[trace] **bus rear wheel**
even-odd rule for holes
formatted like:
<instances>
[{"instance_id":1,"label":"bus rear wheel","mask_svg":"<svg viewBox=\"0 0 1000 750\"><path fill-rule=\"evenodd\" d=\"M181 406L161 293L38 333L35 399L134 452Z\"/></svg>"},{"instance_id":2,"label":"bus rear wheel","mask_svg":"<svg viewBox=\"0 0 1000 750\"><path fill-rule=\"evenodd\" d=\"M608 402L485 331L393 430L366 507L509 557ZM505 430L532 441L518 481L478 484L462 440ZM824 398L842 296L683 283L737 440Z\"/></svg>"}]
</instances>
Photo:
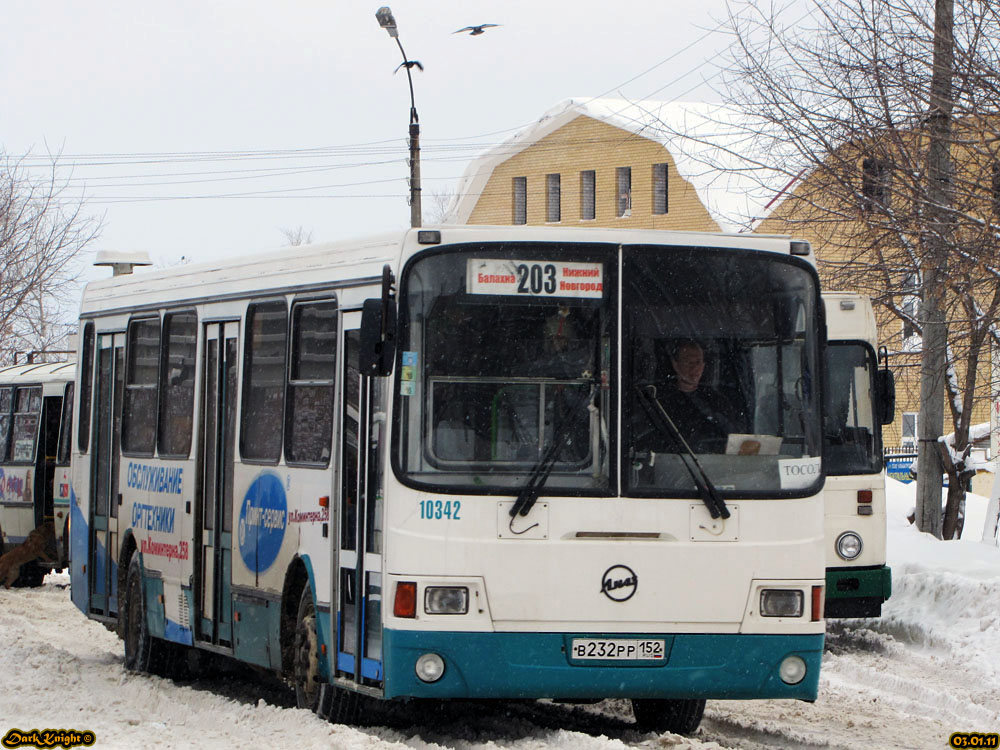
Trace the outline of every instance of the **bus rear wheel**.
<instances>
[{"instance_id":1,"label":"bus rear wheel","mask_svg":"<svg viewBox=\"0 0 1000 750\"><path fill-rule=\"evenodd\" d=\"M320 683L319 666L319 652L315 608L309 586L307 584L303 589L298 605L294 643L294 656L293 673L297 706L315 711L318 704Z\"/></svg>"},{"instance_id":2,"label":"bus rear wheel","mask_svg":"<svg viewBox=\"0 0 1000 750\"><path fill-rule=\"evenodd\" d=\"M144 673L152 671L153 641L148 629L142 583L142 573L138 555L132 555L128 568L125 589L125 599L122 613L124 620L122 631L123 635L125 655L125 668L130 671Z\"/></svg>"},{"instance_id":3,"label":"bus rear wheel","mask_svg":"<svg viewBox=\"0 0 1000 750\"><path fill-rule=\"evenodd\" d=\"M667 731L677 734L691 734L697 729L703 716L706 701L697 699L631 699L632 706L637 727L643 730L660 732Z\"/></svg>"}]
</instances>

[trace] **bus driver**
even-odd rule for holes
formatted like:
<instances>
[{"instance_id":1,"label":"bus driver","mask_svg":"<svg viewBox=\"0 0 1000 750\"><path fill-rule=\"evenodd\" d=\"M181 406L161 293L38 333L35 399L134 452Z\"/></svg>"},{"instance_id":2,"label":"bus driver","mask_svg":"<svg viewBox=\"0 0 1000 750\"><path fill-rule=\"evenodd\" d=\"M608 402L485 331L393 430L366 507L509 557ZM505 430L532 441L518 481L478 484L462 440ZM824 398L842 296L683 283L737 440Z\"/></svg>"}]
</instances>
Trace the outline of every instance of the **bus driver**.
<instances>
[{"instance_id":1,"label":"bus driver","mask_svg":"<svg viewBox=\"0 0 1000 750\"><path fill-rule=\"evenodd\" d=\"M740 420L723 394L701 382L705 367L704 349L696 340L682 339L673 343L670 352L670 361L673 371L673 377L670 382L657 389L657 396L661 405L676 427L679 433L692 449L711 447L714 452L723 452L728 434L741 432L737 425Z\"/></svg>"}]
</instances>

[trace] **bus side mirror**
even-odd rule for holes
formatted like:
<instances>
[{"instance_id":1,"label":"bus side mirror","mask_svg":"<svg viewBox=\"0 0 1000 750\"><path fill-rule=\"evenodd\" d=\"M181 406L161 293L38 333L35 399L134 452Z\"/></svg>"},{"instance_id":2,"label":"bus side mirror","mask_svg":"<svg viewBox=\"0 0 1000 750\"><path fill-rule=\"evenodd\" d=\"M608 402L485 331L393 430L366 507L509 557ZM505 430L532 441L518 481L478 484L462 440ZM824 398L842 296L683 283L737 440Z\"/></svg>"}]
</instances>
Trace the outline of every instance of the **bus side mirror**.
<instances>
[{"instance_id":1,"label":"bus side mirror","mask_svg":"<svg viewBox=\"0 0 1000 750\"><path fill-rule=\"evenodd\" d=\"M359 345L361 375L374 376L385 376L391 374L395 355L396 306L394 301L390 301L383 311L382 299L366 299L363 306Z\"/></svg>"},{"instance_id":2,"label":"bus side mirror","mask_svg":"<svg viewBox=\"0 0 1000 750\"><path fill-rule=\"evenodd\" d=\"M360 349L359 354L361 374L369 376L386 376L392 373L396 346L396 303L392 293L393 275L390 268L387 264L383 269L382 290L381 298L366 299L363 305L359 345Z\"/></svg>"},{"instance_id":3,"label":"bus side mirror","mask_svg":"<svg viewBox=\"0 0 1000 750\"><path fill-rule=\"evenodd\" d=\"M895 412L895 384L893 374L889 369L881 369L876 372L876 380L878 391L878 405L880 422L883 426L894 422Z\"/></svg>"}]
</instances>

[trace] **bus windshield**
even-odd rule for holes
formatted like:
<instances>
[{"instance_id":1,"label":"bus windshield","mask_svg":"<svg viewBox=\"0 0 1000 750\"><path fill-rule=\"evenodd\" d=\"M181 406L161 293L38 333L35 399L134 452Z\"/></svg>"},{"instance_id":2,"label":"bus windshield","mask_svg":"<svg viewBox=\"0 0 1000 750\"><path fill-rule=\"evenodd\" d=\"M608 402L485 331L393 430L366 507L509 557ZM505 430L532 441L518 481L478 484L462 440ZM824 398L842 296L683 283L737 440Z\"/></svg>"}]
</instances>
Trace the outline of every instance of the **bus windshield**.
<instances>
[{"instance_id":1,"label":"bus windshield","mask_svg":"<svg viewBox=\"0 0 1000 750\"><path fill-rule=\"evenodd\" d=\"M497 244L464 248L419 259L404 272L401 312L398 461L410 479L421 483L468 486L470 493L521 487L546 454L552 464L545 491L607 490L609 483L609 396L610 348L613 314L614 247L595 245Z\"/></svg>"},{"instance_id":2,"label":"bus windshield","mask_svg":"<svg viewBox=\"0 0 1000 750\"><path fill-rule=\"evenodd\" d=\"M702 492L692 474L695 461L721 495L743 497L808 494L821 482L818 292L814 273L805 264L774 253L669 246L622 246L591 244L492 243L451 247L411 262L402 274L395 456L402 477L413 484L473 493L515 493L539 466L545 466L543 494L611 494L698 498ZM619 256L621 260L621 305L618 301Z\"/></svg>"},{"instance_id":3,"label":"bus windshield","mask_svg":"<svg viewBox=\"0 0 1000 750\"><path fill-rule=\"evenodd\" d=\"M881 471L881 448L873 403L875 390L874 375L876 368L875 354L870 345L860 342L830 342L827 351L827 396L824 413L824 454L826 475L874 474Z\"/></svg>"},{"instance_id":4,"label":"bus windshield","mask_svg":"<svg viewBox=\"0 0 1000 750\"><path fill-rule=\"evenodd\" d=\"M690 496L696 488L692 464L696 463L721 495L751 497L814 490L821 478L819 424L821 386L818 363L817 294L814 278L806 267L773 253L637 246L623 249L624 348L623 439L624 490L628 494Z\"/></svg>"}]
</instances>

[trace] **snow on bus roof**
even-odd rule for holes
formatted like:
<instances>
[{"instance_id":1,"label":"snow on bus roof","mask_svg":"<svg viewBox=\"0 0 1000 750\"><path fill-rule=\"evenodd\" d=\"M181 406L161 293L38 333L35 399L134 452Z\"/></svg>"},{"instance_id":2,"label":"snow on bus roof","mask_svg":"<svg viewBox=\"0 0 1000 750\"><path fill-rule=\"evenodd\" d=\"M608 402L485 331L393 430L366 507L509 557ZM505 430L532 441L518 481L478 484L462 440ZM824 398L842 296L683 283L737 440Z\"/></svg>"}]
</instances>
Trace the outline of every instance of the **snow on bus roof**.
<instances>
[{"instance_id":1,"label":"snow on bus roof","mask_svg":"<svg viewBox=\"0 0 1000 750\"><path fill-rule=\"evenodd\" d=\"M723 231L745 231L763 216L788 180L786 171L761 167L762 158L750 159L743 155L743 149L749 147L745 113L733 107L716 103L667 102L644 100L634 102L612 98L570 98L560 102L542 115L538 121L519 131L502 143L487 150L471 161L459 183L456 195L449 206L444 222L463 224L467 222L494 169L500 164L581 116L589 117L661 144L673 157L678 173L692 184L700 200Z\"/></svg>"},{"instance_id":2,"label":"snow on bus roof","mask_svg":"<svg viewBox=\"0 0 1000 750\"><path fill-rule=\"evenodd\" d=\"M53 382L62 382L74 379L76 364L75 358L63 361L55 362L18 364L0 368L0 386L5 385L31 384Z\"/></svg>"}]
</instances>

